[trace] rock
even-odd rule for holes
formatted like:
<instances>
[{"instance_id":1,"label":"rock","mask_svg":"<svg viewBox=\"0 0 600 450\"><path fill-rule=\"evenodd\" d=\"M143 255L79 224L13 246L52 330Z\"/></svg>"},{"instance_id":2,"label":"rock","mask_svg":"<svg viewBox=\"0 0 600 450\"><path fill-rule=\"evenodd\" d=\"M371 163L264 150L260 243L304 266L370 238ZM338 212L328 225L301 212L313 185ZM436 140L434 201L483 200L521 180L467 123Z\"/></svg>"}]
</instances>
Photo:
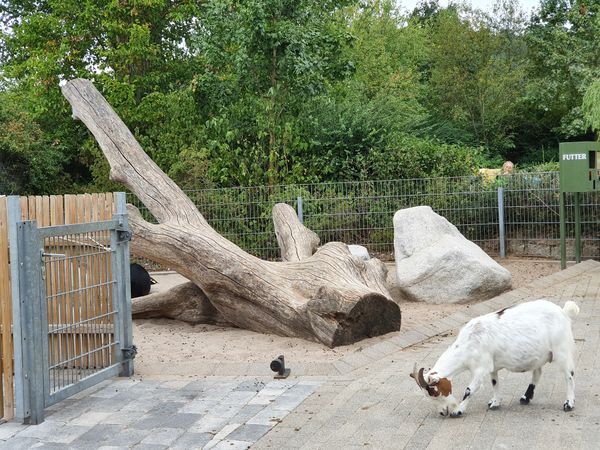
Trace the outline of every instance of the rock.
<instances>
[{"instance_id":1,"label":"rock","mask_svg":"<svg viewBox=\"0 0 600 450\"><path fill-rule=\"evenodd\" d=\"M449 303L457 303L489 299L511 288L512 279L510 272L501 266L491 258L478 246L464 237L455 226L426 205L397 211L394 216L394 239L397 285L404 295L410 299L436 304Z\"/></svg>"},{"instance_id":2,"label":"rock","mask_svg":"<svg viewBox=\"0 0 600 450\"><path fill-rule=\"evenodd\" d=\"M363 246L359 245L351 245L353 244L347 246L351 254L360 258L365 261L368 261L370 258L370 256L367 249Z\"/></svg>"}]
</instances>

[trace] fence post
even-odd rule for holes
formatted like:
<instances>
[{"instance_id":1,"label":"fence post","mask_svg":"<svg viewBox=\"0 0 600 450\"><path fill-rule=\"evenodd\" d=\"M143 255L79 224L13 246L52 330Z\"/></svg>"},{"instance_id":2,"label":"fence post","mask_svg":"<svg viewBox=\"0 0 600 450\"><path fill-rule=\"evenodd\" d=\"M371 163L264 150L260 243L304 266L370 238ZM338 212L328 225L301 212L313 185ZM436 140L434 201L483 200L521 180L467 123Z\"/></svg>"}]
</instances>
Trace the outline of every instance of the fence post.
<instances>
[{"instance_id":1,"label":"fence post","mask_svg":"<svg viewBox=\"0 0 600 450\"><path fill-rule=\"evenodd\" d=\"M498 220L499 232L499 237L500 257L504 259L506 255L505 248L505 231L504 200L503 195L504 191L503 187L499 186L497 190L498 208L498 214L499 222Z\"/></svg>"},{"instance_id":2,"label":"fence post","mask_svg":"<svg viewBox=\"0 0 600 450\"><path fill-rule=\"evenodd\" d=\"M566 197L567 193L561 191L559 192L560 198L560 248L561 270L566 269Z\"/></svg>"},{"instance_id":3,"label":"fence post","mask_svg":"<svg viewBox=\"0 0 600 450\"><path fill-rule=\"evenodd\" d=\"M10 270L9 261L7 257L9 249L8 232L8 211L6 197L0 196L0 251L4 258L0 258L0 312L3 330L11 330L12 326L12 296L10 286ZM12 332L2 332L1 346L2 360L2 380L3 386L0 386L0 396L2 403L0 408L3 419L8 420L14 418L14 380L13 375L14 371L13 362L14 346Z\"/></svg>"},{"instance_id":4,"label":"fence post","mask_svg":"<svg viewBox=\"0 0 600 450\"><path fill-rule=\"evenodd\" d=\"M301 196L298 196L297 199L297 213L299 221L303 224L303 200Z\"/></svg>"},{"instance_id":5,"label":"fence post","mask_svg":"<svg viewBox=\"0 0 600 450\"><path fill-rule=\"evenodd\" d=\"M581 192L574 192L574 202L575 224L575 257L576 263L581 263L581 249L582 251L581 242L581 214L580 207L581 199L580 201Z\"/></svg>"},{"instance_id":6,"label":"fence post","mask_svg":"<svg viewBox=\"0 0 600 450\"><path fill-rule=\"evenodd\" d=\"M126 207L126 194L123 192L118 192L114 194L115 204L115 217L119 222L120 229L113 233L111 240L111 246L114 252L114 275L117 281L113 291L118 295L113 295L113 299L121 299L119 306L120 323L119 338L121 341L121 355L118 356L122 362L121 369L119 376L127 377L132 376L134 372L133 359L134 354L133 347L130 282L129 245L129 235L128 219Z\"/></svg>"},{"instance_id":7,"label":"fence post","mask_svg":"<svg viewBox=\"0 0 600 450\"><path fill-rule=\"evenodd\" d=\"M15 386L15 395L16 417L23 421L34 424L41 423L44 419L45 394L44 387L44 351L41 319L41 249L35 221L22 222L19 196L11 196L7 198L8 207L12 289Z\"/></svg>"},{"instance_id":8,"label":"fence post","mask_svg":"<svg viewBox=\"0 0 600 450\"><path fill-rule=\"evenodd\" d=\"M48 351L47 332L48 328L46 307L45 284L42 279L44 268L42 260L42 249L36 221L28 221L23 223L24 233L23 240L25 259L25 276L21 276L23 282L21 291L27 301L27 306L23 324L28 328L29 342L27 348L29 364L29 375L31 414L28 423L37 424L44 422L44 414L46 391L45 377L48 373Z\"/></svg>"},{"instance_id":9,"label":"fence post","mask_svg":"<svg viewBox=\"0 0 600 450\"><path fill-rule=\"evenodd\" d=\"M22 326L21 322L22 318L21 308L25 306L25 296L21 297L20 292L19 273L24 267L22 248L17 244L21 241L20 236L22 233L22 227L17 227L17 223L21 221L20 200L18 196L7 196L7 209L10 250L11 272L11 288L13 323L14 365L15 401L15 414L17 418L23 421L30 415L29 396L29 387L25 377L27 373L27 364L24 358L24 348L28 342L26 337L22 336Z\"/></svg>"}]
</instances>

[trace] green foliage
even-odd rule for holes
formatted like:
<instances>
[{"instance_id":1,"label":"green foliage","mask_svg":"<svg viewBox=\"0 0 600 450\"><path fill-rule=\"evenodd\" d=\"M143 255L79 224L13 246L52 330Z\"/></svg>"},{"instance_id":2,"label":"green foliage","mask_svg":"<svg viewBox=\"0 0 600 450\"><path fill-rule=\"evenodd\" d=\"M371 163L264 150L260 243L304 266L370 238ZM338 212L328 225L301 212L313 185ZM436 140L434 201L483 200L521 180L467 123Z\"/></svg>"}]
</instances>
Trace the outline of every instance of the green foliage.
<instances>
[{"instance_id":1,"label":"green foliage","mask_svg":"<svg viewBox=\"0 0 600 450\"><path fill-rule=\"evenodd\" d=\"M444 8L435 0L424 0L407 18L392 0L329 0L321 2L285 0L138 1L0 0L0 192L57 193L69 191L123 189L108 180L109 166L86 127L72 120L69 106L60 93L58 81L79 77L91 78L155 162L183 188L293 184L328 181L472 175L477 167L497 167L507 158L523 167L554 160L560 140L593 138L592 130L600 130L600 0L542 0L539 10L527 21L516 0L499 0L492 15L456 3ZM336 210L345 207L343 203L328 206Z\"/></svg>"},{"instance_id":2,"label":"green foliage","mask_svg":"<svg viewBox=\"0 0 600 450\"><path fill-rule=\"evenodd\" d=\"M597 79L592 82L586 91L583 100L583 110L586 123L589 126L596 132L600 131L600 79Z\"/></svg>"},{"instance_id":3,"label":"green foliage","mask_svg":"<svg viewBox=\"0 0 600 450\"><path fill-rule=\"evenodd\" d=\"M18 96L13 93L0 92L0 193L16 193L28 194L32 193L49 194L70 184L72 180L63 172L63 168L72 162L64 159L65 154L60 142L50 141L33 119L31 114L21 108L18 100Z\"/></svg>"},{"instance_id":4,"label":"green foliage","mask_svg":"<svg viewBox=\"0 0 600 450\"><path fill-rule=\"evenodd\" d=\"M540 135L545 134L554 140L558 139L587 137L588 129L581 109L583 96L594 79L599 75L600 49L600 23L598 19L600 1L594 0L585 3L577 0L542 0L539 12L533 16L526 36L532 65L530 70L527 97L528 109L532 115L532 124L542 143L547 144L549 140Z\"/></svg>"},{"instance_id":5,"label":"green foliage","mask_svg":"<svg viewBox=\"0 0 600 450\"><path fill-rule=\"evenodd\" d=\"M508 3L498 10L498 14L493 20L477 12L470 15L451 9L438 13L431 28L432 50L428 107L438 115L445 117L462 129L467 130L472 137L469 143L482 146L494 153L504 155L515 146L513 132L520 118L525 85L525 49L519 35L523 27L523 22L513 3Z\"/></svg>"},{"instance_id":6,"label":"green foliage","mask_svg":"<svg viewBox=\"0 0 600 450\"><path fill-rule=\"evenodd\" d=\"M106 185L105 164L85 128L72 120L69 107L59 90L59 80L81 77L93 79L109 101L139 138L147 137L147 122L139 106L148 94L168 93L185 85L191 80L192 64L181 64L189 56L183 44L189 36L191 25L198 9L195 2L174 2L167 0L149 0L134 2L111 0L84 2L69 0L49 0L42 2L32 2L25 0L4 1L0 2L0 47L1 61L0 70L5 81L13 80L6 89L14 92L19 100L18 106L41 131L44 141L52 143L44 149L44 161L49 164L44 180L32 181L32 188L36 191L61 192L65 189L76 190L76 186L90 183L94 176L98 185ZM162 157L167 163L175 159L178 151L172 146L166 150L176 154ZM61 182L61 178L71 178L71 187ZM183 133L188 130L171 130L171 134Z\"/></svg>"},{"instance_id":7,"label":"green foliage","mask_svg":"<svg viewBox=\"0 0 600 450\"><path fill-rule=\"evenodd\" d=\"M538 163L530 164L525 164L519 167L518 168L519 172L530 172L534 173L543 172L558 172L560 168L559 165L560 165L558 161L551 161L549 162Z\"/></svg>"},{"instance_id":8,"label":"green foliage","mask_svg":"<svg viewBox=\"0 0 600 450\"><path fill-rule=\"evenodd\" d=\"M454 144L446 144L434 139L427 139L404 135L400 135L383 149L371 152L368 159L368 165L372 171L371 178L391 179L406 178L449 177L464 176L476 173L477 168L484 166L487 160L481 148L470 147Z\"/></svg>"},{"instance_id":9,"label":"green foliage","mask_svg":"<svg viewBox=\"0 0 600 450\"><path fill-rule=\"evenodd\" d=\"M198 60L199 71L193 81L196 98L206 120L207 146L211 163L209 174L217 183L227 185L272 184L303 176L299 160L306 145L297 134L298 123L296 117L310 98L325 91L330 83L345 76L350 68L347 62L341 55L341 47L349 37L343 23L336 18L335 11L348 2L339 0L316 3L296 0L258 1L219 0L206 3L202 9L201 23L194 41Z\"/></svg>"}]
</instances>

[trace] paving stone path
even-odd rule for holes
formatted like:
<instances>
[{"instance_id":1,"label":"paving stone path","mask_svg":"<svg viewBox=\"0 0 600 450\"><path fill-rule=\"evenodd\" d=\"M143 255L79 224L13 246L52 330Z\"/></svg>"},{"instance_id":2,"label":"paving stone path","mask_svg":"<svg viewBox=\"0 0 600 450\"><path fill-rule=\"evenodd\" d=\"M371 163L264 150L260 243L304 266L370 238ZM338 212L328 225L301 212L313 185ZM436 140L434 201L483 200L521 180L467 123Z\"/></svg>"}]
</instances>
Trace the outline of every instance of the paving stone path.
<instances>
[{"instance_id":1,"label":"paving stone path","mask_svg":"<svg viewBox=\"0 0 600 450\"><path fill-rule=\"evenodd\" d=\"M536 282L526 287L474 306L468 314L474 316L529 299L548 298L562 305L567 300L575 300L582 310L573 325L576 348L576 408L568 414L562 411L565 395L565 380L554 365L546 365L534 397L529 406L520 405L519 401L530 381L531 373L517 374L501 371L499 377L502 405L499 410L489 411L486 404L492 395L491 384L484 385L470 403L465 416L457 419L441 417L409 376L415 362L429 368L455 338L456 331L443 331L440 335L418 343L351 372L348 380L327 382L251 448L320 449L478 449L600 449L600 302L600 263L589 261ZM467 373L452 381L459 397L470 379Z\"/></svg>"},{"instance_id":2,"label":"paving stone path","mask_svg":"<svg viewBox=\"0 0 600 450\"><path fill-rule=\"evenodd\" d=\"M195 449L268 449L365 449L445 449L449 448L496 449L600 449L600 262L588 261L452 315L440 321L391 337L331 364L327 372L319 376L299 375L287 380L273 380L269 377L219 376L190 380L152 380L116 379L108 381L49 408L44 424L27 426L12 422L0 425L0 449ZM562 305L566 299L576 300L582 310L573 325L576 344L576 409L568 414L562 411L565 393L564 377L552 365L546 366L530 406L521 406L519 400L530 380L530 375L501 372L499 377L502 405L498 411L487 411L487 402L491 396L491 386L484 386L473 399L465 415L458 419L441 418L409 376L415 361L428 368L453 340L458 329L472 317L524 301L544 297ZM452 383L459 394L466 387L469 378L465 373Z\"/></svg>"},{"instance_id":3,"label":"paving stone path","mask_svg":"<svg viewBox=\"0 0 600 450\"><path fill-rule=\"evenodd\" d=\"M317 388L320 382L311 380L270 381L248 380L152 381L139 381L127 379L118 379L108 381L49 408L44 422L36 426L27 426L11 422L0 426L1 449L125 449L129 448L152 449L246 449L277 424Z\"/></svg>"}]
</instances>

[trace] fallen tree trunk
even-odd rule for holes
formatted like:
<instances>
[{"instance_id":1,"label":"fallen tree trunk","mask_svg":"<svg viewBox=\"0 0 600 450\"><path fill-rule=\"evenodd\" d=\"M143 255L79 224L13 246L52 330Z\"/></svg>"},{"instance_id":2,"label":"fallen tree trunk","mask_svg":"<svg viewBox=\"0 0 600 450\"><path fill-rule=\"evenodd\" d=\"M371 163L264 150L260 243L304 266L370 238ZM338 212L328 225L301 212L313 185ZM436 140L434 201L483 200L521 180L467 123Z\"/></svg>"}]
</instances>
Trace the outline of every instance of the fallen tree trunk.
<instances>
[{"instance_id":1,"label":"fallen tree trunk","mask_svg":"<svg viewBox=\"0 0 600 450\"><path fill-rule=\"evenodd\" d=\"M207 222L191 201L177 186L144 152L129 130L89 80L77 79L64 84L61 90L73 108L73 116L83 121L98 142L111 167L110 178L127 186L160 222L156 225L143 220L136 208L128 205L133 232L132 249L137 254L173 268L201 288L224 319L240 328L319 341L330 347L349 344L360 339L400 330L400 308L391 298L385 285L386 268L380 260L361 261L351 256L345 244L331 243L324 245L313 255L296 262L268 262L250 255L216 232Z\"/></svg>"},{"instance_id":2,"label":"fallen tree trunk","mask_svg":"<svg viewBox=\"0 0 600 450\"><path fill-rule=\"evenodd\" d=\"M193 324L210 324L223 326L230 325L212 304L204 292L192 282L187 282L176 286L167 291L163 292L153 293L145 296L132 299L132 315L134 319L155 318L166 318L178 320Z\"/></svg>"},{"instance_id":3,"label":"fallen tree trunk","mask_svg":"<svg viewBox=\"0 0 600 450\"><path fill-rule=\"evenodd\" d=\"M300 222L296 213L292 207L284 203L278 203L273 208L273 218L275 234L280 248L282 261L299 261L307 258L313 255L317 248L320 241L319 237L311 230L306 227Z\"/></svg>"}]
</instances>

